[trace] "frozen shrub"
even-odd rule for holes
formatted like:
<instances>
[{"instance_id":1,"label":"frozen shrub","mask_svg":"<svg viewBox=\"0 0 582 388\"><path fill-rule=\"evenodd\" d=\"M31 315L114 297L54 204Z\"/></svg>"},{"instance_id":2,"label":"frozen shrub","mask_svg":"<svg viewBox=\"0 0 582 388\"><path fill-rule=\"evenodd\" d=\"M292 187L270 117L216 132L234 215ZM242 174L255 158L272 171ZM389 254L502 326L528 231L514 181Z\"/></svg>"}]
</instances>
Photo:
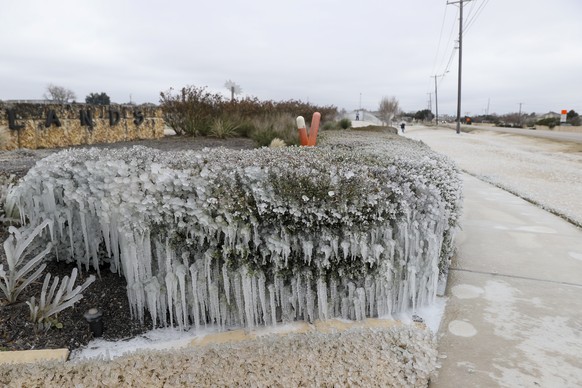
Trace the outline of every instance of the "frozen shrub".
<instances>
[{"instance_id":1,"label":"frozen shrub","mask_svg":"<svg viewBox=\"0 0 582 388\"><path fill-rule=\"evenodd\" d=\"M435 153L422 144L391 135L331 131L321 147L290 147L235 151L223 149L167 153L142 147L110 150L66 150L40 161L10 194L19 204L21 215L35 225L50 217L55 220L57 248L86 268L107 264L126 278L128 299L134 316L142 320L147 309L156 323L198 327L209 322L223 326L271 324L281 321L335 317L358 319L370 316L381 316L430 303L435 297L440 265L443 270L452 252L452 233L459 217L460 181L456 167L446 158Z\"/></svg>"}]
</instances>

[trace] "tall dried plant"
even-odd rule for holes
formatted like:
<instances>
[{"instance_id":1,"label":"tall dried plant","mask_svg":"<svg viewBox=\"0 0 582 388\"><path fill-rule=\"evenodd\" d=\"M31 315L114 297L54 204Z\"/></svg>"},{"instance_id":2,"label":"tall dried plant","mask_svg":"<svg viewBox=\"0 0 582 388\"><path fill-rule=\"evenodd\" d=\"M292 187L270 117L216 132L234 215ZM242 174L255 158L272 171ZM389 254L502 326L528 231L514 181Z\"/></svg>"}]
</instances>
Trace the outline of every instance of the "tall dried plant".
<instances>
[{"instance_id":1,"label":"tall dried plant","mask_svg":"<svg viewBox=\"0 0 582 388\"><path fill-rule=\"evenodd\" d=\"M7 145L9 142L10 138L10 134L6 127L0 127L0 150L4 149Z\"/></svg>"}]
</instances>

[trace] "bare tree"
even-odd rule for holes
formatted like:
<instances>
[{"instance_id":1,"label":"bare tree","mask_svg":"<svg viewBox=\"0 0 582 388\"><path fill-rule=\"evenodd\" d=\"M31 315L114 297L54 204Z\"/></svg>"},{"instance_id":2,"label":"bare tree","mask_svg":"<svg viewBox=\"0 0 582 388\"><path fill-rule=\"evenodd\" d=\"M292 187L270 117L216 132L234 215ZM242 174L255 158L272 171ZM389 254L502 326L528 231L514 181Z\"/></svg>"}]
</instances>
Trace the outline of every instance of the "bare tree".
<instances>
[{"instance_id":1,"label":"bare tree","mask_svg":"<svg viewBox=\"0 0 582 388\"><path fill-rule=\"evenodd\" d=\"M240 94L242 91L241 87L234 82L230 80L229 80L227 81L226 81L224 86L231 92L231 101L234 101L234 98L235 94Z\"/></svg>"},{"instance_id":2,"label":"bare tree","mask_svg":"<svg viewBox=\"0 0 582 388\"><path fill-rule=\"evenodd\" d=\"M398 100L394 97L383 97L380 102L378 110L380 117L383 121L389 125L391 125L392 120L399 111L399 104Z\"/></svg>"},{"instance_id":3,"label":"bare tree","mask_svg":"<svg viewBox=\"0 0 582 388\"><path fill-rule=\"evenodd\" d=\"M57 103L67 103L71 100L75 100L76 96L74 92L64 87L51 84L49 84L46 89L46 93L42 96L47 100L51 100Z\"/></svg>"}]
</instances>

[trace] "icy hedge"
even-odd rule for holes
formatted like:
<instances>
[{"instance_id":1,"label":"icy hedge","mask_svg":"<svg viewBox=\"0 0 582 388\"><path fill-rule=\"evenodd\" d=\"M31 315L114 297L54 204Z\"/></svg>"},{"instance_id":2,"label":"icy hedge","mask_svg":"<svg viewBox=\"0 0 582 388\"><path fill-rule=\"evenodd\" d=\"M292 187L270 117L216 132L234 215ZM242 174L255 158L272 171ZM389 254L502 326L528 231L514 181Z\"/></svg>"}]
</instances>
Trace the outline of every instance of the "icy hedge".
<instances>
[{"instance_id":1,"label":"icy hedge","mask_svg":"<svg viewBox=\"0 0 582 388\"><path fill-rule=\"evenodd\" d=\"M56 258L97 270L105 264L126 278L128 295L133 315L143 321L146 310L151 316L154 326L168 324L184 327L214 323L222 326L271 324L298 319L312 320L333 317L356 319L386 315L432 302L435 296L440 267L444 269L452 251L452 231L459 215L460 183L454 164L421 144L392 137L381 140L383 144L365 145L362 137L343 139L328 138L323 147L245 150L206 149L201 152L164 152L143 147L127 149L81 149L62 151L38 162L10 194L19 204L22 218L35 225L48 218L55 220Z\"/></svg>"}]
</instances>

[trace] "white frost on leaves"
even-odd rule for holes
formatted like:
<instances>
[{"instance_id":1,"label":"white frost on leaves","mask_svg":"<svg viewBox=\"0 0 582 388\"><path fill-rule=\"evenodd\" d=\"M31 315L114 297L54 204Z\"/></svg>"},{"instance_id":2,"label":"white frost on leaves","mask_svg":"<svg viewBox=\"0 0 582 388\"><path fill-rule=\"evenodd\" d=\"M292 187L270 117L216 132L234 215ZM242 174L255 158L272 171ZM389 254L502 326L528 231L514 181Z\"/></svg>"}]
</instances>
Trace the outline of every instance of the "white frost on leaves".
<instances>
[{"instance_id":1,"label":"white frost on leaves","mask_svg":"<svg viewBox=\"0 0 582 388\"><path fill-rule=\"evenodd\" d=\"M104 264L125 277L132 316L142 321L147 310L156 326L169 323L183 329L208 325L253 327L283 321L324 319L334 317L353 319L387 315L428 305L435 300L439 271L445 269L452 253L454 228L459 218L461 191L457 168L446 158L415 142L393 138L370 142L369 138L354 134L339 138L328 137L323 147L246 150L206 149L201 152L164 152L147 148L66 150L40 161L9 195L18 203L23 219L34 225L46 219L56 220L56 246L60 257L77 262L80 267L97 269Z\"/></svg>"}]
</instances>

